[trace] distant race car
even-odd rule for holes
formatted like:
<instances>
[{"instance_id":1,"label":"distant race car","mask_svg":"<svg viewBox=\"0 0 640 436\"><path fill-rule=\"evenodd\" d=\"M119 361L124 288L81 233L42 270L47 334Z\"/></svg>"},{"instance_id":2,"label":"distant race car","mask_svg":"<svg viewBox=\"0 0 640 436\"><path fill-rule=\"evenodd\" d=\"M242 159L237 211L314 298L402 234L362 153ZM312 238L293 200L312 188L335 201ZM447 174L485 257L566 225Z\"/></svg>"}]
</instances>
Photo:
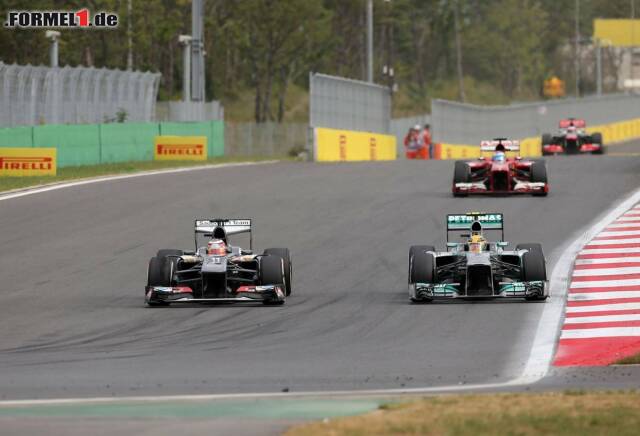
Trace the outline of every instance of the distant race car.
<instances>
[{"instance_id":1,"label":"distant race car","mask_svg":"<svg viewBox=\"0 0 640 436\"><path fill-rule=\"evenodd\" d=\"M195 251L187 251L175 249L162 249L149 261L147 285L145 289L145 301L150 306L162 306L174 303L256 302L277 305L284 304L286 296L291 294L292 265L289 250L285 248L268 248L261 254L253 254L252 223L250 219L205 219L195 221ZM250 250L228 244L228 236L242 233L249 233ZM203 238L207 238L205 243L201 245Z\"/></svg>"},{"instance_id":2,"label":"distant race car","mask_svg":"<svg viewBox=\"0 0 640 436\"><path fill-rule=\"evenodd\" d=\"M504 241L503 215L499 213L473 213L447 215L447 251L437 251L432 245L418 245L410 247L409 256L409 274L408 281L409 297L411 302L430 302L434 300L442 300L462 298L523 298L530 301L541 301L547 299L549 295L546 272L546 264L541 245L537 243L518 244L513 251L507 251L508 242ZM502 236L498 242L489 242L484 238L483 230L499 230ZM465 232L461 236L466 239L461 242L449 241L450 232Z\"/></svg>"},{"instance_id":3,"label":"distant race car","mask_svg":"<svg viewBox=\"0 0 640 436\"><path fill-rule=\"evenodd\" d=\"M605 154L605 149L602 139L602 134L598 132L590 134L585 132L586 122L582 119L569 118L559 121L559 134L553 135L548 133L542 134L542 151L543 155L592 153L590 154Z\"/></svg>"},{"instance_id":4,"label":"distant race car","mask_svg":"<svg viewBox=\"0 0 640 436\"><path fill-rule=\"evenodd\" d=\"M456 161L455 165L452 189L454 196L466 196L470 194L531 194L541 196L546 196L549 190L546 167L544 160L531 160L518 157L507 158L504 152L513 151L519 151L519 142L508 140L504 138L498 138L493 140L481 142L481 152L495 152L492 157L483 157L469 161Z\"/></svg>"}]
</instances>

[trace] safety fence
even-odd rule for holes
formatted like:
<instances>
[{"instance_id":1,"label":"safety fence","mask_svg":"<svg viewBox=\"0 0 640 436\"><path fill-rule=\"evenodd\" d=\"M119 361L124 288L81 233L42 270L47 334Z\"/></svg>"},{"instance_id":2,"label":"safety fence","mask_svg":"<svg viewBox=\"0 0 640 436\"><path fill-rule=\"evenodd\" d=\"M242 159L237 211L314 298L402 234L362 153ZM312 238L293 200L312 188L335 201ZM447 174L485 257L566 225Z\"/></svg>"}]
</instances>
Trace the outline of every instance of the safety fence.
<instances>
[{"instance_id":1,"label":"safety fence","mask_svg":"<svg viewBox=\"0 0 640 436\"><path fill-rule=\"evenodd\" d=\"M77 123L100 123L113 120L150 121L154 119L156 102L160 77L160 73L126 71L67 66L60 68L52 68L40 66L30 66L10 65L0 62L0 126L8 127L22 125Z\"/></svg>"},{"instance_id":2,"label":"safety fence","mask_svg":"<svg viewBox=\"0 0 640 436\"><path fill-rule=\"evenodd\" d=\"M316 127L380 133L389 133L391 114L391 94L389 88L366 82L316 73L311 73L310 78L310 99L309 122L312 128Z\"/></svg>"},{"instance_id":3,"label":"safety fence","mask_svg":"<svg viewBox=\"0 0 640 436\"><path fill-rule=\"evenodd\" d=\"M57 149L57 159L58 167L63 167L134 161L154 160L154 138L160 135L183 136L207 136L208 157L224 156L224 123L220 121L201 122L120 123L65 125L48 125L8 128L0 128L0 147L52 147Z\"/></svg>"},{"instance_id":4,"label":"safety fence","mask_svg":"<svg viewBox=\"0 0 640 436\"><path fill-rule=\"evenodd\" d=\"M396 158L396 144L395 137L389 134L391 126L391 93L389 88L371 83L316 73L310 73L310 80L309 137L312 143L309 148L313 155L314 160L321 161L386 160ZM388 153L392 147L393 157Z\"/></svg>"},{"instance_id":5,"label":"safety fence","mask_svg":"<svg viewBox=\"0 0 640 436\"><path fill-rule=\"evenodd\" d=\"M155 116L154 121L199 121L224 120L224 109L220 101L215 100L210 102L194 102L170 101L156 102Z\"/></svg>"},{"instance_id":6,"label":"safety fence","mask_svg":"<svg viewBox=\"0 0 640 436\"><path fill-rule=\"evenodd\" d=\"M597 132L601 133L605 147L609 144L613 144L640 138L640 118L591 126L585 130L590 134ZM481 153L479 144L463 144L437 143L435 149L435 159L459 159L480 157ZM536 137L520 138L520 152L516 154L525 157L534 157L541 156L541 138L537 135ZM517 153L506 153L509 155L513 155Z\"/></svg>"},{"instance_id":7,"label":"safety fence","mask_svg":"<svg viewBox=\"0 0 640 436\"><path fill-rule=\"evenodd\" d=\"M283 123L267 122L263 123L241 122L225 122L225 154L229 156L271 156L275 157L294 156L303 151L307 142L308 128L307 123Z\"/></svg>"},{"instance_id":8,"label":"safety fence","mask_svg":"<svg viewBox=\"0 0 640 436\"><path fill-rule=\"evenodd\" d=\"M478 144L482 140L500 137L519 139L539 137L545 132L556 133L559 120L572 117L585 119L587 126L605 125L631 119L640 118L640 95L626 94L610 94L601 96L594 96L577 99L570 99L518 104L503 106L480 106L441 100L432 100L432 117L434 142L454 144Z\"/></svg>"}]
</instances>

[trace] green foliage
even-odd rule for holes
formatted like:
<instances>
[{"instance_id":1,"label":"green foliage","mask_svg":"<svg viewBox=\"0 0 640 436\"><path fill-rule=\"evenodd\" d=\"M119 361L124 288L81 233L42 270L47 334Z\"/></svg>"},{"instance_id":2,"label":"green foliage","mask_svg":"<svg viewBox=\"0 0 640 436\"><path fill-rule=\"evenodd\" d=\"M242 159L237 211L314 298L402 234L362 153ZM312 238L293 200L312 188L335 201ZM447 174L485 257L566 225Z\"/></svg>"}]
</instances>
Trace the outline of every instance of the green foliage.
<instances>
[{"instance_id":1,"label":"green foliage","mask_svg":"<svg viewBox=\"0 0 640 436\"><path fill-rule=\"evenodd\" d=\"M395 111L402 113L420 113L428 110L431 97L459 98L459 84L463 83L467 101L489 103L539 98L542 80L554 73L569 84L574 80L572 51L575 35L575 1L569 0L374 0L375 81L389 85L392 80L399 86ZM365 0L205 0L206 93L208 99L221 99L226 107L237 106L229 115L258 121L299 119L302 115L294 100L301 97L299 90L308 88L308 71L315 71L364 80L366 72ZM180 99L182 78L182 48L178 42L178 34L191 34L191 0L132 0L132 14L128 14L126 0L92 0L87 3L55 0L31 0L26 7L22 0L3 0L3 11L27 8L33 10L76 10L86 6L92 11L116 11L121 19L116 30L63 30L60 45L60 64L126 69L130 36L135 69L162 72L159 98L165 100ZM0 26L0 60L6 63L48 64L48 44L43 30L11 29ZM579 17L581 38L591 36L594 18L625 18L630 14L628 0L582 0ZM454 18L454 5L459 9L462 81L458 79ZM392 79L382 74L384 65L392 65L396 73ZM582 79L585 93L594 85L587 77Z\"/></svg>"}]
</instances>

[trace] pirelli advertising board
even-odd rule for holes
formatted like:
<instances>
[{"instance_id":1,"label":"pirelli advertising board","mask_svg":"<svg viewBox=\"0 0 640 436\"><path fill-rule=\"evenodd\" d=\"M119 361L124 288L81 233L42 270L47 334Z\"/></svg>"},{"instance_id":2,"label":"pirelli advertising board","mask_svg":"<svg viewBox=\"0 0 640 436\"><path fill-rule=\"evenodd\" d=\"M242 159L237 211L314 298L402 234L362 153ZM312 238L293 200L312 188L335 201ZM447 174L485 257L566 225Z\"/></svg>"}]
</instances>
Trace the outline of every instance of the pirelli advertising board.
<instances>
[{"instance_id":1,"label":"pirelli advertising board","mask_svg":"<svg viewBox=\"0 0 640 436\"><path fill-rule=\"evenodd\" d=\"M396 160L396 140L395 136L371 133L323 128L314 128L314 152L315 160L321 162L352 161L371 161Z\"/></svg>"},{"instance_id":2,"label":"pirelli advertising board","mask_svg":"<svg viewBox=\"0 0 640 436\"><path fill-rule=\"evenodd\" d=\"M57 169L57 152L56 148L0 148L0 177L49 176L55 176Z\"/></svg>"},{"instance_id":3,"label":"pirelli advertising board","mask_svg":"<svg viewBox=\"0 0 640 436\"><path fill-rule=\"evenodd\" d=\"M154 142L154 160L172 161L179 160L202 161L207 160L207 136L156 136Z\"/></svg>"}]
</instances>

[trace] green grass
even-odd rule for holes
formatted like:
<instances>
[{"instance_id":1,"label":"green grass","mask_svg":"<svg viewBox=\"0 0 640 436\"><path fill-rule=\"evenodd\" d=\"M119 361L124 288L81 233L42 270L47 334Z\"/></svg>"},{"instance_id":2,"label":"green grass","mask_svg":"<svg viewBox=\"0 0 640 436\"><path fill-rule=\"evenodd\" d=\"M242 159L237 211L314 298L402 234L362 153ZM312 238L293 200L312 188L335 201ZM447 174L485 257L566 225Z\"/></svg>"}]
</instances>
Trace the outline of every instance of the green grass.
<instances>
[{"instance_id":1,"label":"green grass","mask_svg":"<svg viewBox=\"0 0 640 436\"><path fill-rule=\"evenodd\" d=\"M36 177L0 177L0 192L5 191L33 186L77 179L89 178L99 176L132 173L144 171L204 165L205 164L214 164L236 162L255 162L276 159L272 157L220 157L210 159L206 161L152 161L119 163L72 167L59 168L56 176ZM289 159L287 158L276 158L279 159Z\"/></svg>"},{"instance_id":2,"label":"green grass","mask_svg":"<svg viewBox=\"0 0 640 436\"><path fill-rule=\"evenodd\" d=\"M286 436L309 435L437 435L476 436L501 434L508 435L603 435L614 434L619 436L636 435L640 426L640 392L581 392L578 396L575 392L534 394L528 393L468 395L450 395L426 398L415 401L396 403L364 415L329 420L296 426L287 432Z\"/></svg>"},{"instance_id":3,"label":"green grass","mask_svg":"<svg viewBox=\"0 0 640 436\"><path fill-rule=\"evenodd\" d=\"M623 358L615 362L614 364L624 365L627 364L640 364L640 353L635 355L634 355Z\"/></svg>"}]
</instances>

